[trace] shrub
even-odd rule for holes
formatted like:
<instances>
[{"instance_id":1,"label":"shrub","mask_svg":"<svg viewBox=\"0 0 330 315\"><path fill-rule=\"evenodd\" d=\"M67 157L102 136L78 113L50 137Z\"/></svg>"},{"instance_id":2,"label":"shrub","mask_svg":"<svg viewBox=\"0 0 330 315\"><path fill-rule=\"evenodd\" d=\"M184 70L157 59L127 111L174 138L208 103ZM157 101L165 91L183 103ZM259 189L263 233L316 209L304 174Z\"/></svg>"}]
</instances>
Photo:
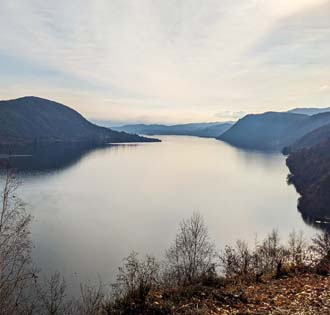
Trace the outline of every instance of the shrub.
<instances>
[{"instance_id":1,"label":"shrub","mask_svg":"<svg viewBox=\"0 0 330 315\"><path fill-rule=\"evenodd\" d=\"M157 285L158 281L159 269L159 265L156 261L154 257L146 256L144 260L139 260L137 253L133 252L124 260L124 264L119 270L115 284L113 284L114 293L117 300L124 300L128 302L132 301L136 301L144 303L147 296L150 290Z\"/></svg>"},{"instance_id":2,"label":"shrub","mask_svg":"<svg viewBox=\"0 0 330 315\"><path fill-rule=\"evenodd\" d=\"M330 232L328 231L318 234L312 239L312 245L311 247L312 251L316 254L317 258L316 268L316 272L323 275L327 275L330 274Z\"/></svg>"},{"instance_id":3,"label":"shrub","mask_svg":"<svg viewBox=\"0 0 330 315\"><path fill-rule=\"evenodd\" d=\"M288 247L288 252L290 263L294 266L301 266L309 262L308 247L307 243L304 238L302 232L298 233L294 231L289 234Z\"/></svg>"},{"instance_id":4,"label":"shrub","mask_svg":"<svg viewBox=\"0 0 330 315\"><path fill-rule=\"evenodd\" d=\"M277 231L273 230L263 241L260 245L256 248L254 256L256 261L255 265L256 269L256 274L260 274L276 272L278 274L280 273L283 265L288 256L288 252L286 248L280 244L280 239Z\"/></svg>"},{"instance_id":5,"label":"shrub","mask_svg":"<svg viewBox=\"0 0 330 315\"><path fill-rule=\"evenodd\" d=\"M226 277L243 276L251 273L252 269L252 261L253 257L249 250L247 243L243 241L238 240L235 247L226 246L224 250L220 256L220 263L222 267L223 272Z\"/></svg>"}]
</instances>

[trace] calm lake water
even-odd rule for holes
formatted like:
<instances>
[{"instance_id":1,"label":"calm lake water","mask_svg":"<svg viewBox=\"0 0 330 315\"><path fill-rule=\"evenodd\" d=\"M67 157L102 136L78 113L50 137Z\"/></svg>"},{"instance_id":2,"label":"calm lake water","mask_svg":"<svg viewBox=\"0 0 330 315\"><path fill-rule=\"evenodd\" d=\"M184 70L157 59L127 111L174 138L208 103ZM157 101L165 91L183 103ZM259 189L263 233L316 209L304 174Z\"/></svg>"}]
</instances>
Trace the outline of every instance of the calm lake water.
<instances>
[{"instance_id":1,"label":"calm lake water","mask_svg":"<svg viewBox=\"0 0 330 315\"><path fill-rule=\"evenodd\" d=\"M35 261L45 273L59 270L64 274L71 290L75 290L80 281L95 280L100 275L104 282L111 282L123 258L134 250L143 254L149 253L161 257L174 238L179 221L197 211L202 214L209 228L210 235L220 250L225 244L231 244L239 238L254 242L256 236L260 239L273 229L277 229L284 240L292 230L303 231L308 237L316 231L305 224L296 208L298 195L293 187L286 184L287 169L283 155L242 151L217 140L191 137L169 136L160 137L164 142L133 145L118 145L100 149L83 151L67 155L60 151L44 156L37 167L30 166L30 171L22 174L23 185L20 189L20 196L26 202L35 219L32 228L32 235L35 247L33 253Z\"/></svg>"}]
</instances>

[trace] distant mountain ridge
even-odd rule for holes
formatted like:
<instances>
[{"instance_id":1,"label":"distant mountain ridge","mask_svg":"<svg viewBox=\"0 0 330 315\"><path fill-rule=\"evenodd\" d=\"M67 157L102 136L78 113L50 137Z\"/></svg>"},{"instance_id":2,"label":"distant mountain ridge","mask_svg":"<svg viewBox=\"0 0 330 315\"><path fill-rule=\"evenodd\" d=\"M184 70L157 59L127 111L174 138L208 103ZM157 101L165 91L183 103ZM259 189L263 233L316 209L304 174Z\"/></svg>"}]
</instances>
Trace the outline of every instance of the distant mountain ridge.
<instances>
[{"instance_id":1,"label":"distant mountain ridge","mask_svg":"<svg viewBox=\"0 0 330 315\"><path fill-rule=\"evenodd\" d=\"M29 96L12 100L4 101L0 101L0 145L22 145L36 143L57 143L64 142L77 143L86 142L98 144L113 142L147 142L156 140L142 137L112 130L108 128L100 127L86 120L82 115L70 108L62 104L38 97Z\"/></svg>"},{"instance_id":2,"label":"distant mountain ridge","mask_svg":"<svg viewBox=\"0 0 330 315\"><path fill-rule=\"evenodd\" d=\"M286 112L291 113L302 114L309 115L313 115L328 112L330 112L330 107L326 107L328 108L295 108L288 111Z\"/></svg>"},{"instance_id":3,"label":"distant mountain ridge","mask_svg":"<svg viewBox=\"0 0 330 315\"><path fill-rule=\"evenodd\" d=\"M269 112L261 114L247 115L241 119L227 131L217 138L236 146L248 149L269 150L280 151L285 147L289 146L297 141L310 132L323 126L330 124L330 112L322 113L310 116L302 114L286 113L280 112Z\"/></svg>"},{"instance_id":4,"label":"distant mountain ridge","mask_svg":"<svg viewBox=\"0 0 330 315\"><path fill-rule=\"evenodd\" d=\"M118 127L113 127L114 130L121 131L143 135L184 135L204 137L216 137L220 135L227 130L232 126L232 122L226 122L222 123L218 122L211 122L209 123L192 123L173 125L151 124L136 124L126 125Z\"/></svg>"}]
</instances>

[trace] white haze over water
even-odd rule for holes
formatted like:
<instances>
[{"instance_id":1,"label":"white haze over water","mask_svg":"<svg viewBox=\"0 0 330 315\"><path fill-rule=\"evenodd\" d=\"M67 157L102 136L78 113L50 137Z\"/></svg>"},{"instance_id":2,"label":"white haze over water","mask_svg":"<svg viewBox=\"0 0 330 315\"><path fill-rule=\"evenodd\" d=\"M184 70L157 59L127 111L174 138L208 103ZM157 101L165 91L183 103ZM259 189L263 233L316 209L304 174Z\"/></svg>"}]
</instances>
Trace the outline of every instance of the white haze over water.
<instances>
[{"instance_id":1,"label":"white haze over water","mask_svg":"<svg viewBox=\"0 0 330 315\"><path fill-rule=\"evenodd\" d=\"M0 5L0 99L13 98L25 95L35 95L57 100L72 106L90 118L118 121L171 122L233 120L249 112L261 112L267 110L284 110L298 106L330 106L330 67L329 60L330 38L330 2L323 0L165 0L73 0L69 1L59 0L1 0Z\"/></svg>"}]
</instances>

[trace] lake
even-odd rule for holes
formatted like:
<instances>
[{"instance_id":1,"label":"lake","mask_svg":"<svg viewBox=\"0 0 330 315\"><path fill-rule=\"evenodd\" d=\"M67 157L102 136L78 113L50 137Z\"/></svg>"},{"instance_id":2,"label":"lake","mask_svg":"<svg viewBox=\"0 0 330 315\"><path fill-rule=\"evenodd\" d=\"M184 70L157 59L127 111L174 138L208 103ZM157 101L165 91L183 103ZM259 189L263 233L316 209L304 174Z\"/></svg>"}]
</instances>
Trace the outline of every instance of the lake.
<instances>
[{"instance_id":1,"label":"lake","mask_svg":"<svg viewBox=\"0 0 330 315\"><path fill-rule=\"evenodd\" d=\"M284 240L292 230L303 231L308 237L316 232L313 228L305 224L297 210L297 194L294 187L286 185L287 170L284 156L277 154L244 151L214 139L179 136L161 136L162 142L131 145L116 145L94 150L89 149L66 152L59 150L42 155L31 160L27 157L18 158L23 164L18 167L24 170L23 161L28 161L26 170L21 173L23 184L20 189L20 196L27 204L34 217L32 232L34 245L33 256L38 266L45 272L61 271L67 280L70 290L76 291L80 281L95 280L99 275L105 283L112 282L122 259L132 251L162 257L175 236L179 222L197 212L202 214L209 229L210 235L220 250L226 244L232 244L239 238L253 243L257 236L259 240L273 229L277 229Z\"/></svg>"}]
</instances>

